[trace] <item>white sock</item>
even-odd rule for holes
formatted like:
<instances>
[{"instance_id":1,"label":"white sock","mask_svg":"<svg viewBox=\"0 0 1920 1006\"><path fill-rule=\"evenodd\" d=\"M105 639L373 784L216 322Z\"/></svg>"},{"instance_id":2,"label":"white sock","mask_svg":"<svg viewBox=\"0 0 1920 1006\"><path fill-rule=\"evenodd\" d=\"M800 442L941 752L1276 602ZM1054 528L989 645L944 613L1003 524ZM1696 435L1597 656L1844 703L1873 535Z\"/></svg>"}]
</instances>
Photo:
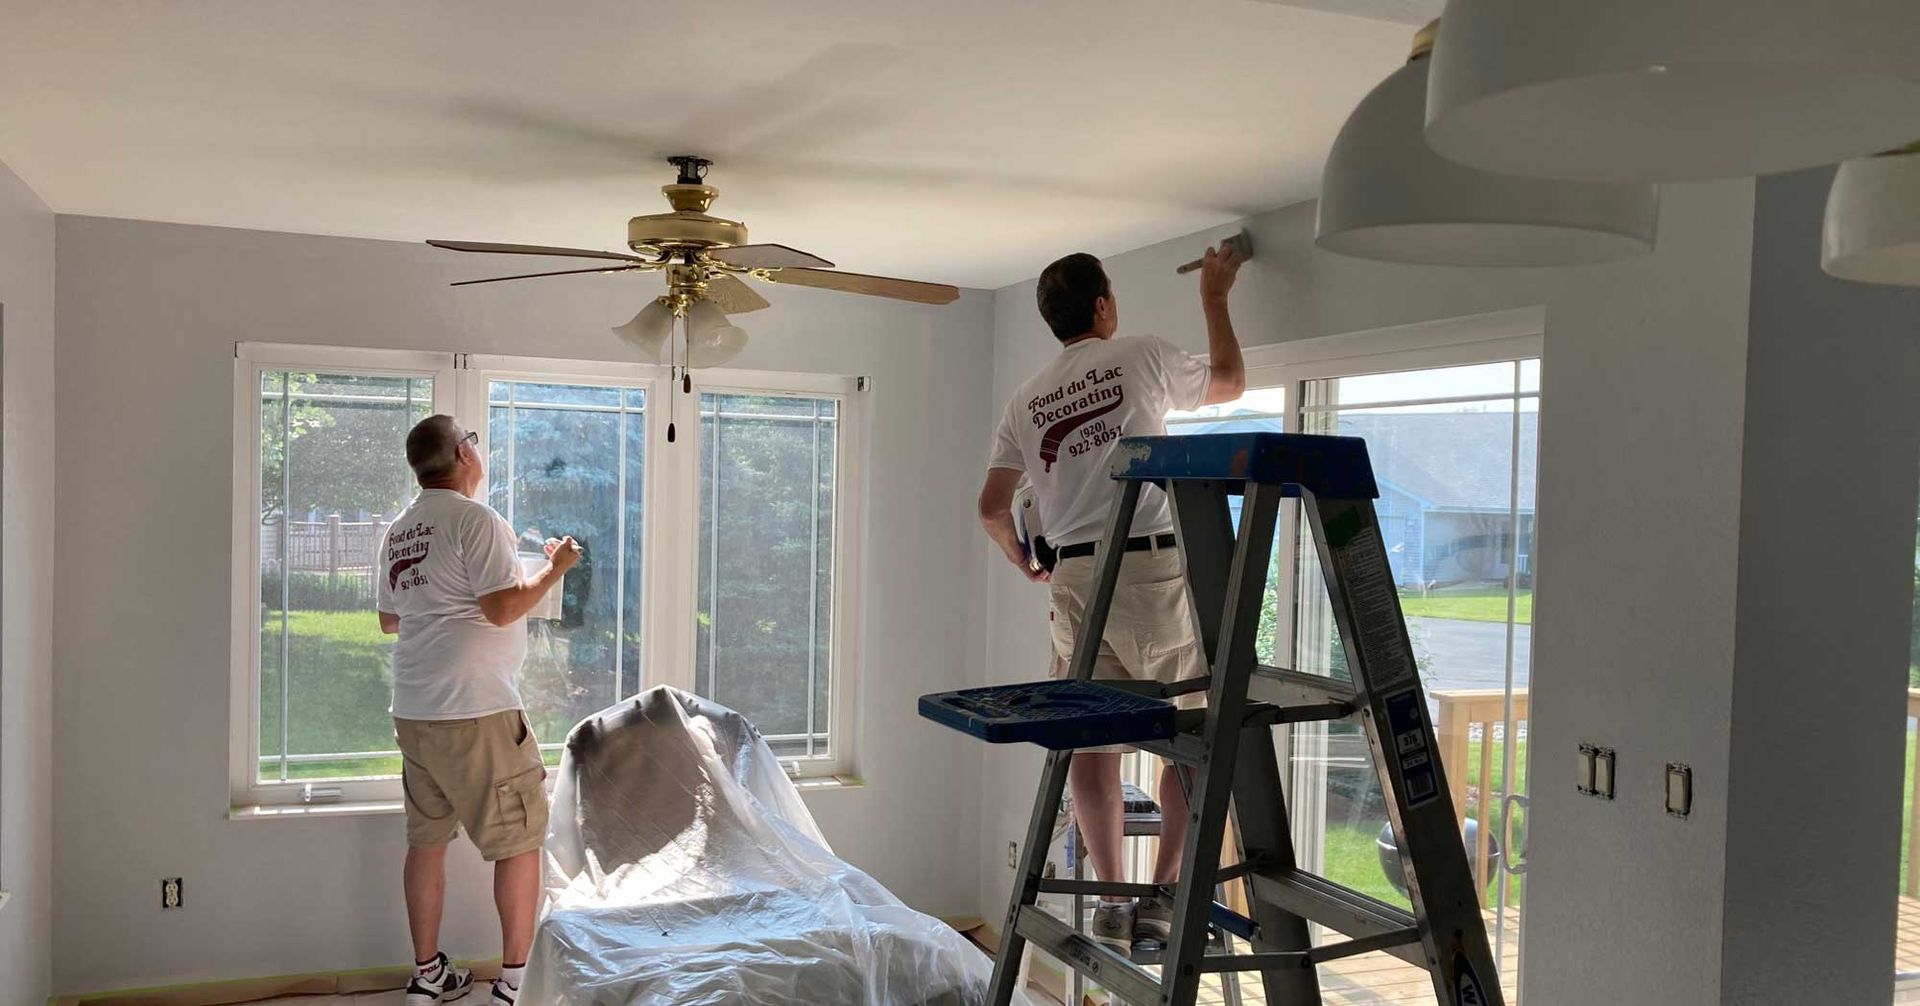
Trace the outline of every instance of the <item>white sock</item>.
<instances>
[{"instance_id":1,"label":"white sock","mask_svg":"<svg viewBox=\"0 0 1920 1006\"><path fill-rule=\"evenodd\" d=\"M500 980L510 988L518 990L522 983L525 971L525 964L509 967L502 966Z\"/></svg>"},{"instance_id":2,"label":"white sock","mask_svg":"<svg viewBox=\"0 0 1920 1006\"><path fill-rule=\"evenodd\" d=\"M437 952L432 959L424 964L416 962L415 975L431 980L439 974L443 966L443 958Z\"/></svg>"}]
</instances>

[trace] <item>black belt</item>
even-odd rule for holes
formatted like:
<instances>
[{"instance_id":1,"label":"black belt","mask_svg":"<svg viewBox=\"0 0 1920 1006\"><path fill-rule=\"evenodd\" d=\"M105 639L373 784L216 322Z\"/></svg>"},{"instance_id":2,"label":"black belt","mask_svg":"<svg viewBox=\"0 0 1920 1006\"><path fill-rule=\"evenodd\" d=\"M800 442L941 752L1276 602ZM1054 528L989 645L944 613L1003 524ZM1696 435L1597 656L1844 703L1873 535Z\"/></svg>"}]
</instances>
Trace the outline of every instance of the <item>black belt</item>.
<instances>
[{"instance_id":1,"label":"black belt","mask_svg":"<svg viewBox=\"0 0 1920 1006\"><path fill-rule=\"evenodd\" d=\"M1171 549L1177 545L1177 537L1170 532L1154 536L1141 536L1129 538L1126 543L1125 551L1130 552L1154 549ZM1090 542L1063 546L1057 550L1058 557L1063 559L1095 555L1098 544Z\"/></svg>"}]
</instances>

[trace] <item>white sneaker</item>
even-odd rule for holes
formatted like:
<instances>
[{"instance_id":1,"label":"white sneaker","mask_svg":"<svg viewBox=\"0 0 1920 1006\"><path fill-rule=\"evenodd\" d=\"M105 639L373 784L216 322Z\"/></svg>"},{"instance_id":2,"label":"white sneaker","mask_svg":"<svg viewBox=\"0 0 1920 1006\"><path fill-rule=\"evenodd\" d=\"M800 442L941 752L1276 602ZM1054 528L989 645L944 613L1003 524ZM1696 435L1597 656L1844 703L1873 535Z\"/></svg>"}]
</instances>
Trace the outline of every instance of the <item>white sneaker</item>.
<instances>
[{"instance_id":1,"label":"white sneaker","mask_svg":"<svg viewBox=\"0 0 1920 1006\"><path fill-rule=\"evenodd\" d=\"M519 990L508 985L504 981L496 980L492 983L490 1006L515 1006Z\"/></svg>"},{"instance_id":2,"label":"white sneaker","mask_svg":"<svg viewBox=\"0 0 1920 1006\"><path fill-rule=\"evenodd\" d=\"M438 969L430 977L416 973L406 990L405 1006L434 1006L459 1000L472 990L473 980L470 971L451 965L445 954L441 952L438 956Z\"/></svg>"}]
</instances>

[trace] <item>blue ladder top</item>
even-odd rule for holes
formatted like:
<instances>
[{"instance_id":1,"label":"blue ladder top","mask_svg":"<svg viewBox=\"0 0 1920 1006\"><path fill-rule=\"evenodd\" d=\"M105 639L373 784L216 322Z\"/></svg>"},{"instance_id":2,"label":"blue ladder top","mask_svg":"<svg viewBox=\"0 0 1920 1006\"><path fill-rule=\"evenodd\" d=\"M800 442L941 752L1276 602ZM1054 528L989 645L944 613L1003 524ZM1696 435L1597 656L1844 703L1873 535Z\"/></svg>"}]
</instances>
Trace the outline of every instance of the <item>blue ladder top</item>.
<instances>
[{"instance_id":1,"label":"blue ladder top","mask_svg":"<svg viewBox=\"0 0 1920 1006\"><path fill-rule=\"evenodd\" d=\"M1332 499L1374 499L1380 497L1364 439L1356 437L1260 432L1122 438L1114 454L1110 472L1114 479L1160 482L1170 480L1226 480L1236 492L1247 482L1281 486L1285 496L1299 496L1303 488L1314 496Z\"/></svg>"}]
</instances>

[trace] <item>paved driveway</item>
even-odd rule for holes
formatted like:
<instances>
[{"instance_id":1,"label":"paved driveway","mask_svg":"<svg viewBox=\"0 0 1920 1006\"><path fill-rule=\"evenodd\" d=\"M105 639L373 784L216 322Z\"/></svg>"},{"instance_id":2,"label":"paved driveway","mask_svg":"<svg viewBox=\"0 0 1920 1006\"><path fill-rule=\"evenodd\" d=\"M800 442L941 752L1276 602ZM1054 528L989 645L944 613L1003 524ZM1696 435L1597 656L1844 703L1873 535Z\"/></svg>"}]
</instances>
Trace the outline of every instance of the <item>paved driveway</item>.
<instances>
[{"instance_id":1,"label":"paved driveway","mask_svg":"<svg viewBox=\"0 0 1920 1006\"><path fill-rule=\"evenodd\" d=\"M1464 689L1498 689L1504 687L1508 627L1504 623L1421 617L1408 617L1407 624L1416 655L1426 671L1426 683L1429 690ZM1525 688L1529 680L1531 625L1513 626L1514 682L1516 688Z\"/></svg>"}]
</instances>

